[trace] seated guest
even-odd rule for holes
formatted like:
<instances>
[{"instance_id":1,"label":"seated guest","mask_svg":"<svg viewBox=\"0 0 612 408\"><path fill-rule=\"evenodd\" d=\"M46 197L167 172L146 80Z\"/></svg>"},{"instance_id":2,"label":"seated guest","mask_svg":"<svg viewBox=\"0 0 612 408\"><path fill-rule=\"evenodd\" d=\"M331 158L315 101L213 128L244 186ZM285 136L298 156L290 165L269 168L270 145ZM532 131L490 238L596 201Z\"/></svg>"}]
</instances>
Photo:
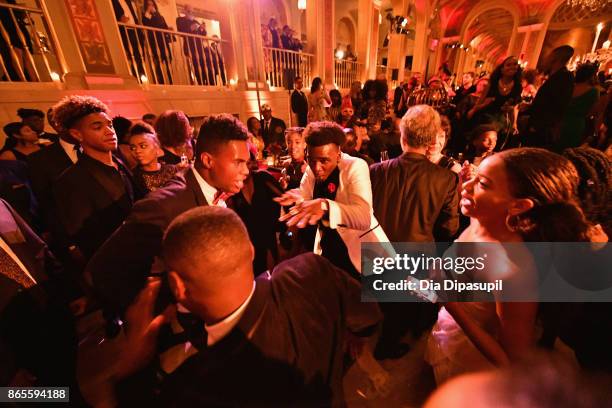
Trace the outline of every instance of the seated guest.
<instances>
[{"instance_id":1,"label":"seated guest","mask_svg":"<svg viewBox=\"0 0 612 408\"><path fill-rule=\"evenodd\" d=\"M4 126L3 130L7 137L4 146L0 152L0 160L17 160L26 162L28 155L29 155L40 150L40 146L38 144L38 136L36 132L32 130L29 126L21 122L13 122Z\"/></svg>"},{"instance_id":2,"label":"seated guest","mask_svg":"<svg viewBox=\"0 0 612 408\"><path fill-rule=\"evenodd\" d=\"M341 152L340 147L346 142L343 129L333 122L313 122L303 131L307 146L308 167L298 190L291 190L276 200L284 206L295 204L289 213L281 217L281 221L287 221L287 226L296 226L301 229L311 225L318 225L313 251L327 258L335 265L346 271L354 277L359 278L361 267L361 239L371 242L388 242L385 234L372 214L372 195L367 163L362 160Z\"/></svg>"},{"instance_id":3,"label":"seated guest","mask_svg":"<svg viewBox=\"0 0 612 408\"><path fill-rule=\"evenodd\" d=\"M77 346L76 328L63 292L62 271L44 243L4 200L0 201L0 310L0 385L17 384L21 386L70 387L70 401L76 406L83 406L76 378Z\"/></svg>"},{"instance_id":4,"label":"seated guest","mask_svg":"<svg viewBox=\"0 0 612 408\"><path fill-rule=\"evenodd\" d=\"M155 124L157 117L154 113L147 113L142 116L142 120L152 126L155 126Z\"/></svg>"},{"instance_id":5,"label":"seated guest","mask_svg":"<svg viewBox=\"0 0 612 408\"><path fill-rule=\"evenodd\" d=\"M162 381L160 396L155 399L159 406L314 406L337 407L345 405L342 386L344 347L348 332L357 332L378 323L379 314L375 303L361 302L359 285L323 258L312 254L305 254L279 264L270 274L264 274L254 279L251 261L254 255L246 229L236 214L224 208L196 208L188 211L176 218L166 231L163 242L164 261L168 266L170 287L176 299L204 321L199 334L206 344L205 348L191 356ZM156 317L151 312L160 286L160 282L151 282L127 312L134 329L127 331L126 343L118 359L118 374L120 378L146 365L155 348L155 335L167 318L167 314Z\"/></svg>"},{"instance_id":6,"label":"seated guest","mask_svg":"<svg viewBox=\"0 0 612 408\"><path fill-rule=\"evenodd\" d=\"M285 176L280 182L284 189L291 189L298 188L307 166L305 159L305 150L306 146L304 140L303 134L304 128L297 127L293 127L285 130L285 139L290 160L283 164Z\"/></svg>"},{"instance_id":7,"label":"seated guest","mask_svg":"<svg viewBox=\"0 0 612 408\"><path fill-rule=\"evenodd\" d=\"M53 118L73 139L79 142L84 154L53 182L54 204L62 228L68 238L75 247L77 257L85 260L89 258L123 221L128 214L134 201L141 196L134 188L131 174L122 162L113 156L112 152L117 149L117 137L114 131L107 106L96 98L85 96L68 96L54 106Z\"/></svg>"},{"instance_id":8,"label":"seated guest","mask_svg":"<svg viewBox=\"0 0 612 408\"><path fill-rule=\"evenodd\" d=\"M493 154L493 150L495 149L497 141L497 132L495 127L491 125L479 125L472 131L472 140L466 154L466 159L476 167L481 163L483 159Z\"/></svg>"},{"instance_id":9,"label":"seated guest","mask_svg":"<svg viewBox=\"0 0 612 408\"><path fill-rule=\"evenodd\" d=\"M194 167L187 169L184 175L178 175L167 183L164 187L152 192L135 204L129 216L112 237L101 246L87 266L87 272L91 274L95 288L106 303L113 306L118 310L122 310L132 302L150 274L163 272L156 262L152 271L155 257L160 255L162 235L165 229L176 216L194 207L207 205L226 206L224 195L239 193L248 174L247 162L250 158L247 146L248 132L242 123L231 115L221 114L207 117L200 128L196 149L196 159Z\"/></svg>"},{"instance_id":10,"label":"seated guest","mask_svg":"<svg viewBox=\"0 0 612 408\"><path fill-rule=\"evenodd\" d=\"M162 186L176 174L179 169L174 165L161 163L157 160L162 154L161 146L155 134L154 128L145 123L136 123L130 130L128 138L132 156L138 164L134 170L134 181L140 190L146 193L153 191Z\"/></svg>"},{"instance_id":11,"label":"seated guest","mask_svg":"<svg viewBox=\"0 0 612 408\"><path fill-rule=\"evenodd\" d=\"M401 120L400 125L402 149L404 153L399 157L372 165L370 171L372 185L374 213L391 242L430 242L451 240L459 226L458 209L459 205L458 188L458 178L454 173L429 161L426 156L428 148L434 143L438 134L442 132L439 114L432 107L425 105L417 105L410 108ZM410 327L417 334L435 321L435 308L431 308L429 304L399 303L385 303L381 305L385 316L382 331L376 354L377 358L397 358L407 352L407 346L399 342ZM405 315L412 315L412 320L406 320Z\"/></svg>"},{"instance_id":12,"label":"seated guest","mask_svg":"<svg viewBox=\"0 0 612 408\"><path fill-rule=\"evenodd\" d=\"M187 167L192 155L190 146L193 135L193 130L186 115L180 111L176 111L168 110L161 114L156 121L155 129L164 154L159 160L165 163Z\"/></svg>"},{"instance_id":13,"label":"seated guest","mask_svg":"<svg viewBox=\"0 0 612 408\"><path fill-rule=\"evenodd\" d=\"M40 143L45 144L49 144L58 140L58 135L53 133L49 133L44 131L45 124L44 120L46 115L41 110L35 109L19 108L16 114L22 119L22 123L29 126L33 131L37 133Z\"/></svg>"},{"instance_id":14,"label":"seated guest","mask_svg":"<svg viewBox=\"0 0 612 408\"><path fill-rule=\"evenodd\" d=\"M267 148L268 150L270 145L277 147L284 148L284 132L286 128L285 122L281 119L272 116L272 110L269 104L265 104L261 106L261 111L262 119L260 120L261 128L261 134Z\"/></svg>"},{"instance_id":15,"label":"seated guest","mask_svg":"<svg viewBox=\"0 0 612 408\"><path fill-rule=\"evenodd\" d=\"M115 153L130 169L133 169L137 164L133 156L132 157L129 141L129 131L132 126L132 121L122 116L118 115L113 118L112 122L118 141L118 147Z\"/></svg>"},{"instance_id":16,"label":"seated guest","mask_svg":"<svg viewBox=\"0 0 612 408\"><path fill-rule=\"evenodd\" d=\"M279 260L277 233L279 229L278 220L280 213L280 205L272 199L284 193L282 187L271 174L264 170L259 171L252 146L249 164L249 175L245 181L242 190L229 198L228 204L240 217L246 226L255 254L253 261L253 269L255 276L272 269Z\"/></svg>"}]
</instances>

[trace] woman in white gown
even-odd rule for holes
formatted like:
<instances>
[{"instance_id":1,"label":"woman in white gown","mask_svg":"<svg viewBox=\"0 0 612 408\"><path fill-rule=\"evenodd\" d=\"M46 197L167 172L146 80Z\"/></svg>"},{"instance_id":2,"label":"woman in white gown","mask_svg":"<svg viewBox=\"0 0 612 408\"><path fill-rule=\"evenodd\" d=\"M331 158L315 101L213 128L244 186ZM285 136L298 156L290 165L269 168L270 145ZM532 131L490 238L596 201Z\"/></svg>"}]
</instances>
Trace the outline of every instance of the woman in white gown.
<instances>
[{"instance_id":1,"label":"woman in white gown","mask_svg":"<svg viewBox=\"0 0 612 408\"><path fill-rule=\"evenodd\" d=\"M531 256L521 243L530 241L567 242L586 240L587 225L575 195L578 178L575 168L564 157L542 149L523 148L504 151L485 159L479 167L475 176L463 184L460 203L462 213L471 218L470 226L460 235L456 242L483 243L490 246L496 243L511 243L511 250L499 244L484 264L494 266L482 271L477 280L490 281L503 278L504 295L508 286L529 292L536 290L536 273ZM537 302L502 302L497 292L491 302L447 303L440 309L437 322L433 328L427 346L426 359L432 365L438 385L457 374L489 369L506 364L531 351L535 344L534 332L537 309Z\"/></svg>"}]
</instances>

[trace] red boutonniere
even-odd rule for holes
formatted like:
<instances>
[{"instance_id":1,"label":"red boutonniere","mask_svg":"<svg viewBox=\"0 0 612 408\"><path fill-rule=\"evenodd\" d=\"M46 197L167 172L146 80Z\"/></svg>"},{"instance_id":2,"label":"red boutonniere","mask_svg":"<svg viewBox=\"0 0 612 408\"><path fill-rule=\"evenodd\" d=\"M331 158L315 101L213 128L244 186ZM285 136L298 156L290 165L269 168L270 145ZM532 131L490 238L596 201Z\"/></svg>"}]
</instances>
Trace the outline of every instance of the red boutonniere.
<instances>
[{"instance_id":1,"label":"red boutonniere","mask_svg":"<svg viewBox=\"0 0 612 408\"><path fill-rule=\"evenodd\" d=\"M336 190L336 185L333 183L329 183L327 187L327 188L330 193L334 193Z\"/></svg>"}]
</instances>

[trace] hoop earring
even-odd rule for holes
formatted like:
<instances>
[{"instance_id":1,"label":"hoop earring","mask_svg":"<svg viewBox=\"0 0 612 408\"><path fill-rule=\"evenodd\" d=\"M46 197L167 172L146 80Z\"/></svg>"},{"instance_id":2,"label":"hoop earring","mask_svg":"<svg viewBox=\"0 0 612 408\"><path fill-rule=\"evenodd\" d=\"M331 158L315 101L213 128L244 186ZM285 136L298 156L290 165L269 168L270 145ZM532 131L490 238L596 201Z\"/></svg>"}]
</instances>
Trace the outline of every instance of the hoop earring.
<instances>
[{"instance_id":1,"label":"hoop earring","mask_svg":"<svg viewBox=\"0 0 612 408\"><path fill-rule=\"evenodd\" d=\"M518 216L516 215L512 215L508 214L505 219L505 224L508 230L512 232L516 232L518 229Z\"/></svg>"}]
</instances>

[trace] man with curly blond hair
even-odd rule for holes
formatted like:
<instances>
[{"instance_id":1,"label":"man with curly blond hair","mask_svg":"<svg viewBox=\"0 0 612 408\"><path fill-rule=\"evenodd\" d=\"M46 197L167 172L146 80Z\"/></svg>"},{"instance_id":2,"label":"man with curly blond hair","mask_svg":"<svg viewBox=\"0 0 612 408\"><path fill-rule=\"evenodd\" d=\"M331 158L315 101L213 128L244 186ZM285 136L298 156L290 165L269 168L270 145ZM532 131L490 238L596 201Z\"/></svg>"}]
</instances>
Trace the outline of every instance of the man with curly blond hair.
<instances>
[{"instance_id":1,"label":"man with curly blond hair","mask_svg":"<svg viewBox=\"0 0 612 408\"><path fill-rule=\"evenodd\" d=\"M86 261L123 221L128 214L134 202L140 195L134 188L131 174L125 165L111 153L117 149L117 137L113 128L108 107L95 97L74 95L65 97L53 107L52 117L63 133L67 134L79 144L82 151L77 161L58 177L53 184L54 206L69 248L76 259L81 262Z\"/></svg>"}]
</instances>

